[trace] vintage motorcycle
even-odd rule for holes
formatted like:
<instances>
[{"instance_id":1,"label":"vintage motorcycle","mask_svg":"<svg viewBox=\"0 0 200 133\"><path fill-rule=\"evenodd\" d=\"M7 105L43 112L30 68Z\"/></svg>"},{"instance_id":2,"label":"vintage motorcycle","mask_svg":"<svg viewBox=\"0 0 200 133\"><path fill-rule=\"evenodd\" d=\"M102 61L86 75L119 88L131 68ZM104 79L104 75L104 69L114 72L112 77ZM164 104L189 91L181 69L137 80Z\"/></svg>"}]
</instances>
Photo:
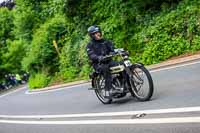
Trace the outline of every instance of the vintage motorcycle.
<instances>
[{"instance_id":1,"label":"vintage motorcycle","mask_svg":"<svg viewBox=\"0 0 200 133\"><path fill-rule=\"evenodd\" d=\"M154 89L153 82L152 78L149 72L144 66L143 64L139 63L132 64L130 60L129 61L129 56L128 52L121 48L119 49L115 49L115 52L111 54L104 57L106 59L114 57L119 57L121 61L118 61L118 65L111 67L110 66L110 70L112 75L112 89L118 90L111 96L110 98L106 92L105 87L105 80L102 74L97 72L94 72L90 74L91 82L92 82L92 86L91 90L94 90L99 100L104 104L110 104L114 98L115 99L116 99L124 97L129 93L138 100L141 101L148 101L152 97Z\"/></svg>"}]
</instances>

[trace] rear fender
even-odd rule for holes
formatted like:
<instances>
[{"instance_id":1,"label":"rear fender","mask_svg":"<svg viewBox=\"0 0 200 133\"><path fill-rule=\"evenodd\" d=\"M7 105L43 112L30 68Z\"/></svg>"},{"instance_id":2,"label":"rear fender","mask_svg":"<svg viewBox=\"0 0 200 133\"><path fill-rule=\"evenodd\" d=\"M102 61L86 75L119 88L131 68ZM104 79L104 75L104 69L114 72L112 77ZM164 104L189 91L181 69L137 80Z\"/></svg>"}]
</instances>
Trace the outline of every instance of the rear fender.
<instances>
[{"instance_id":1,"label":"rear fender","mask_svg":"<svg viewBox=\"0 0 200 133\"><path fill-rule=\"evenodd\" d=\"M97 77L99 74L96 72L94 72L90 74L91 84L92 82L92 88L96 88L95 85L96 87L95 82L95 81Z\"/></svg>"},{"instance_id":2,"label":"rear fender","mask_svg":"<svg viewBox=\"0 0 200 133\"><path fill-rule=\"evenodd\" d=\"M95 78L92 78L91 82L92 84L92 88L96 88L95 85Z\"/></svg>"}]
</instances>

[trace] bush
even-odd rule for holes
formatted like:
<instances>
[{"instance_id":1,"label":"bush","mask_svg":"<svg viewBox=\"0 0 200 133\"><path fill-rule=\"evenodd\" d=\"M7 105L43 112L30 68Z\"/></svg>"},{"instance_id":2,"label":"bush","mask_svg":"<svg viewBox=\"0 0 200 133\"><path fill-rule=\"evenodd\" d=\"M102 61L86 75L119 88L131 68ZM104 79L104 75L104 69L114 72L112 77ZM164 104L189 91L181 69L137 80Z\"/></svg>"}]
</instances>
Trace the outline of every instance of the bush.
<instances>
[{"instance_id":1,"label":"bush","mask_svg":"<svg viewBox=\"0 0 200 133\"><path fill-rule=\"evenodd\" d=\"M200 36L194 36L192 41L191 48L193 52L196 51L200 50Z\"/></svg>"},{"instance_id":2,"label":"bush","mask_svg":"<svg viewBox=\"0 0 200 133\"><path fill-rule=\"evenodd\" d=\"M28 84L30 89L38 88L42 88L47 86L50 81L51 78L46 74L42 73L38 73L34 74L30 76Z\"/></svg>"},{"instance_id":3,"label":"bush","mask_svg":"<svg viewBox=\"0 0 200 133\"><path fill-rule=\"evenodd\" d=\"M21 40L14 40L12 41L8 41L8 52L5 54L4 54L3 58L4 56L4 62L5 62L3 66L4 66L11 72L18 73L21 68L22 64L21 66L21 61L23 58L26 52L26 48L25 46L26 44L27 43Z\"/></svg>"},{"instance_id":4,"label":"bush","mask_svg":"<svg viewBox=\"0 0 200 133\"><path fill-rule=\"evenodd\" d=\"M200 9L197 3L199 2L195 1L196 0L191 1L183 0L177 7L177 8L171 10L160 12L160 14L154 17L150 23L142 28L141 31L140 31L133 36L132 39L135 43L135 44L131 46L138 46L139 49L142 54L140 55L142 56L141 61L145 64L153 64L158 63L167 59L173 56L177 56L186 52L197 50L199 49L199 46L198 37L200 34L200 27L199 20L198 16L200 16ZM129 48L131 49L130 45ZM136 51L135 56L137 53Z\"/></svg>"}]
</instances>

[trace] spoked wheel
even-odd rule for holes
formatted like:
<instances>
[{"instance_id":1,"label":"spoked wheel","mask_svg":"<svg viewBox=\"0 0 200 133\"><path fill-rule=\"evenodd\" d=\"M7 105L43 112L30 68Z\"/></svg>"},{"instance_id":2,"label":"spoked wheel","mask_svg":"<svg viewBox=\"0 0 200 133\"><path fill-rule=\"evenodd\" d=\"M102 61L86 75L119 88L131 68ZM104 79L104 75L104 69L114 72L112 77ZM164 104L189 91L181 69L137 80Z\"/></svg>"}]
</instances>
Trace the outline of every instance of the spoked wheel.
<instances>
[{"instance_id":1,"label":"spoked wheel","mask_svg":"<svg viewBox=\"0 0 200 133\"><path fill-rule=\"evenodd\" d=\"M153 81L151 76L148 70L142 65L136 65L131 68L131 71L132 75L130 77L131 90L130 91L133 97L135 97L140 101L146 101L150 100L151 96L152 98L154 88L153 85Z\"/></svg>"},{"instance_id":2,"label":"spoked wheel","mask_svg":"<svg viewBox=\"0 0 200 133\"><path fill-rule=\"evenodd\" d=\"M95 92L99 100L104 104L109 104L113 101L112 100L111 98L108 98L110 94L107 94L105 90L105 78L104 80L103 76L99 75L100 76L96 77L95 83L96 87Z\"/></svg>"}]
</instances>

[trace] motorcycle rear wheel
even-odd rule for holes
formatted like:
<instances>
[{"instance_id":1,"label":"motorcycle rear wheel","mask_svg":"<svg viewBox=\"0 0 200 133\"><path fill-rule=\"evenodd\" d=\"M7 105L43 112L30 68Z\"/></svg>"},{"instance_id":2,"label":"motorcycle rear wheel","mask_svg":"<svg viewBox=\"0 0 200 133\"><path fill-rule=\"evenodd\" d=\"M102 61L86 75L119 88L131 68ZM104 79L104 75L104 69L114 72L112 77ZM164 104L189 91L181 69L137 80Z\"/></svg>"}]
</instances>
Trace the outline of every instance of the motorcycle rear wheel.
<instances>
[{"instance_id":1,"label":"motorcycle rear wheel","mask_svg":"<svg viewBox=\"0 0 200 133\"><path fill-rule=\"evenodd\" d=\"M95 88L95 93L99 100L104 104L110 104L112 102L112 98L107 98L110 97L106 94L105 87L105 80L102 75L97 75L99 76L95 77L95 86L96 90Z\"/></svg>"}]
</instances>

